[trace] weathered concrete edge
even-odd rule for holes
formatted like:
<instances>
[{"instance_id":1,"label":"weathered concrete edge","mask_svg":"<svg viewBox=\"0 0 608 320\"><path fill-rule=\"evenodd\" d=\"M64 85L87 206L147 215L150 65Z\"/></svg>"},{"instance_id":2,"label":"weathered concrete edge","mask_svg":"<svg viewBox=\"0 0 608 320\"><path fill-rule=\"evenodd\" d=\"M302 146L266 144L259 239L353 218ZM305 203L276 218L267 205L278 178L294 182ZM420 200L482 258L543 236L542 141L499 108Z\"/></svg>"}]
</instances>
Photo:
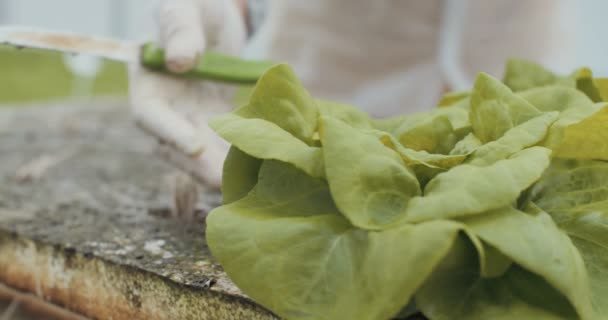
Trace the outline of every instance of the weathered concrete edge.
<instances>
[{"instance_id":1,"label":"weathered concrete edge","mask_svg":"<svg viewBox=\"0 0 608 320\"><path fill-rule=\"evenodd\" d=\"M154 274L131 267L107 261L94 256L88 256L75 250L47 244L26 238L16 234L0 230L0 282L18 290L29 292L47 301L88 317L100 319L211 319L278 319L268 311L243 297L227 295L220 292L185 286Z\"/></svg>"}]
</instances>

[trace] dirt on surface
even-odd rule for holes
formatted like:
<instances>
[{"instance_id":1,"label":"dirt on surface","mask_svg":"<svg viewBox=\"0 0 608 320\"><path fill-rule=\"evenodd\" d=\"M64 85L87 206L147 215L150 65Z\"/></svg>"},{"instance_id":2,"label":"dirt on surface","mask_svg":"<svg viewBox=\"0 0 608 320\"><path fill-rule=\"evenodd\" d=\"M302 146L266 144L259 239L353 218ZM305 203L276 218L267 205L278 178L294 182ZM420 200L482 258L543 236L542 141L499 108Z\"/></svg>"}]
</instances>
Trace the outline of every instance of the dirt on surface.
<instances>
[{"instance_id":1,"label":"dirt on surface","mask_svg":"<svg viewBox=\"0 0 608 320\"><path fill-rule=\"evenodd\" d=\"M7 228L32 237L91 253L98 253L123 263L130 261L136 266L153 268L161 274L169 272L171 265L181 259L199 257L208 261L209 253L204 241L204 214L220 203L221 194L202 190L198 207L201 214L195 223L186 223L167 219L171 199L170 178L178 171L164 162L156 153L156 142L133 125L128 110L124 105L102 103L85 106L48 106L43 108L11 109L0 110L0 228ZM158 250L164 251L164 261L148 261L146 257L163 259L163 255L158 256ZM182 265L178 270L189 270ZM162 248L155 250L162 241ZM185 279L193 275L184 274Z\"/></svg>"},{"instance_id":2,"label":"dirt on surface","mask_svg":"<svg viewBox=\"0 0 608 320\"><path fill-rule=\"evenodd\" d=\"M91 300L82 292L71 292L74 280L95 282L109 292L108 296L133 308L150 311L145 307L174 302L176 293L183 298L172 315L183 315L190 308L200 311L210 305L224 313L233 305L244 310L261 319L271 318L267 312L254 304L235 287L212 257L204 240L204 214L221 203L221 194L201 188L196 221L187 223L167 217L171 198L170 179L177 171L157 156L155 141L135 127L123 103L96 103L0 110L0 252L6 257L12 254L23 266L13 268L10 261L0 261L0 281L22 290L36 291L37 283L31 281L25 271L38 274L51 284L47 292L33 292L53 301L55 295L59 304L67 305L77 297L85 302ZM90 272L99 272L97 280L87 280ZM198 302L206 297L212 300L206 306ZM73 274L73 279L61 279L60 274ZM123 292L117 299L112 290ZM43 263L35 261L44 255ZM94 310L87 306L84 310Z\"/></svg>"}]
</instances>

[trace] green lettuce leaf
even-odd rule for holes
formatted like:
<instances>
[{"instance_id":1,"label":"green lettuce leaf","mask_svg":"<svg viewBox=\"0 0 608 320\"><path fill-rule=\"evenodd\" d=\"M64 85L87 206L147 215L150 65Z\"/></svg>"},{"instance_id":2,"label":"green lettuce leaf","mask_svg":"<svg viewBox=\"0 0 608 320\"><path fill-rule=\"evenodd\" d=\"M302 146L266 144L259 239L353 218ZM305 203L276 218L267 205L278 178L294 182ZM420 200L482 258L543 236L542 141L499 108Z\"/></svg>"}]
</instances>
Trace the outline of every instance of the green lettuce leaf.
<instances>
[{"instance_id":1,"label":"green lettuce leaf","mask_svg":"<svg viewBox=\"0 0 608 320\"><path fill-rule=\"evenodd\" d=\"M598 82L593 77L592 71L588 68L583 67L577 70L568 76L561 76L554 73L535 63L523 60L513 59L508 62L503 80L508 87L517 92L545 86L554 85L572 88L576 88L594 102L599 102L603 101L601 90L598 86Z\"/></svg>"},{"instance_id":2,"label":"green lettuce leaf","mask_svg":"<svg viewBox=\"0 0 608 320\"><path fill-rule=\"evenodd\" d=\"M502 276L508 272L513 265L513 260L492 246L485 243L481 245L481 249L484 254L483 261L485 268L481 270L481 276L485 278L496 278Z\"/></svg>"},{"instance_id":3,"label":"green lettuce leaf","mask_svg":"<svg viewBox=\"0 0 608 320\"><path fill-rule=\"evenodd\" d=\"M447 154L453 149L457 142L470 132L470 126L468 123L468 111L460 108L446 108L435 110L423 116L418 117L413 121L404 122L399 128L395 130L394 135L404 147L418 151L424 151L436 154Z\"/></svg>"},{"instance_id":4,"label":"green lettuce leaf","mask_svg":"<svg viewBox=\"0 0 608 320\"><path fill-rule=\"evenodd\" d=\"M460 164L465 160L468 154L457 154L453 155L435 154L429 153L425 151L418 151L404 147L396 138L386 132L376 131L370 131L379 138L382 143L399 154L407 166L413 167L420 165L431 168L448 169Z\"/></svg>"},{"instance_id":5,"label":"green lettuce leaf","mask_svg":"<svg viewBox=\"0 0 608 320\"><path fill-rule=\"evenodd\" d=\"M598 111L581 121L577 123L566 126L561 134L561 140L559 144L555 149L555 154L557 157L574 159L583 159L608 160L608 144L605 142L608 141L608 106L604 106Z\"/></svg>"},{"instance_id":6,"label":"green lettuce leaf","mask_svg":"<svg viewBox=\"0 0 608 320\"><path fill-rule=\"evenodd\" d=\"M553 85L553 86L538 87L517 93L518 95L525 99L539 110L544 112L555 111L563 111L567 109L581 107L587 108L593 106L593 101L587 97L584 93L573 88Z\"/></svg>"},{"instance_id":7,"label":"green lettuce leaf","mask_svg":"<svg viewBox=\"0 0 608 320\"><path fill-rule=\"evenodd\" d=\"M508 157L526 148L536 145L542 141L547 134L549 127L555 122L558 117L558 112L547 112L510 129L501 137L484 145L478 147L467 161L468 164L482 166L491 164Z\"/></svg>"},{"instance_id":8,"label":"green lettuce leaf","mask_svg":"<svg viewBox=\"0 0 608 320\"><path fill-rule=\"evenodd\" d=\"M318 100L317 105L319 110L320 116L325 117L331 117L340 120L345 123L352 127L359 129L372 129L373 127L371 118L365 113L351 106L344 104L326 101Z\"/></svg>"},{"instance_id":9,"label":"green lettuce leaf","mask_svg":"<svg viewBox=\"0 0 608 320\"><path fill-rule=\"evenodd\" d=\"M526 60L518 59L512 59L507 62L503 79L504 84L514 91L522 91L538 87L550 85L560 85L570 87L575 87L576 83L572 77L565 77L557 75L538 64Z\"/></svg>"},{"instance_id":10,"label":"green lettuce leaf","mask_svg":"<svg viewBox=\"0 0 608 320\"><path fill-rule=\"evenodd\" d=\"M603 102L607 102L608 100L608 78L594 78L594 83L600 95Z\"/></svg>"},{"instance_id":11,"label":"green lettuce leaf","mask_svg":"<svg viewBox=\"0 0 608 320\"><path fill-rule=\"evenodd\" d=\"M315 146L313 138L317 130L319 113L315 101L302 86L291 68L287 65L282 64L270 68L259 80L251 95L249 103L229 114L223 115L211 120L209 124L220 136L245 153L255 158L262 159L274 159L290 163L303 170L313 177L324 177L324 169L321 149Z\"/></svg>"},{"instance_id":12,"label":"green lettuce leaf","mask_svg":"<svg viewBox=\"0 0 608 320\"><path fill-rule=\"evenodd\" d=\"M454 106L458 105L459 102L461 102L470 96L470 92L468 91L454 91L446 94L441 98L438 104L438 107L445 107Z\"/></svg>"},{"instance_id":13,"label":"green lettuce leaf","mask_svg":"<svg viewBox=\"0 0 608 320\"><path fill-rule=\"evenodd\" d=\"M365 229L381 229L403 216L408 203L411 198L421 193L418 181L413 173L406 167L398 154L394 151L384 146L376 136L359 131L340 121L332 118L324 117L321 121L320 132L325 162L326 175L333 196L340 210L355 226Z\"/></svg>"},{"instance_id":14,"label":"green lettuce leaf","mask_svg":"<svg viewBox=\"0 0 608 320\"><path fill-rule=\"evenodd\" d=\"M576 236L572 236L572 241L582 256L588 272L591 284L591 290L593 295L592 302L599 315L598 319L603 319L608 318L608 302L606 298L608 295L608 244L606 243L601 244L597 242L584 239Z\"/></svg>"},{"instance_id":15,"label":"green lettuce leaf","mask_svg":"<svg viewBox=\"0 0 608 320\"><path fill-rule=\"evenodd\" d=\"M426 221L436 219L446 219L478 214L510 205L516 201L522 191L526 189L540 178L543 172L549 165L551 150L540 147L533 147L520 151L509 158L484 167L469 165L460 165L444 173L438 175L425 186L424 196L412 198L408 203L406 220L412 222Z\"/></svg>"},{"instance_id":16,"label":"green lettuce leaf","mask_svg":"<svg viewBox=\"0 0 608 320\"><path fill-rule=\"evenodd\" d=\"M471 122L473 131L478 138L484 143L496 140L503 136L505 132L539 115L541 112L523 98L515 94L506 86L498 80L486 74L482 73L477 76L471 97L470 122Z\"/></svg>"},{"instance_id":17,"label":"green lettuce leaf","mask_svg":"<svg viewBox=\"0 0 608 320\"><path fill-rule=\"evenodd\" d=\"M562 160L558 159L554 161L543 177L532 189L529 194L528 199L535 206L549 213L560 228L569 234L584 259L591 282L594 304L596 308L604 318L608 317L608 301L606 297L608 291L608 163L601 161L590 161Z\"/></svg>"},{"instance_id":18,"label":"green lettuce leaf","mask_svg":"<svg viewBox=\"0 0 608 320\"><path fill-rule=\"evenodd\" d=\"M560 227L566 229L571 234L582 238L590 236L589 240L598 241L608 244L608 163L601 161L585 161L554 159L551 165L546 171L541 178L528 193L526 201L531 201L534 205L551 214L553 218Z\"/></svg>"},{"instance_id":19,"label":"green lettuce leaf","mask_svg":"<svg viewBox=\"0 0 608 320\"><path fill-rule=\"evenodd\" d=\"M567 298L577 311L581 319L596 319L591 303L589 281L583 261L578 251L568 236L558 228L549 215L543 212L535 215L529 215L511 207L507 207L484 214L462 220L477 236L525 269L541 277ZM551 243L551 250L547 250L547 243Z\"/></svg>"},{"instance_id":20,"label":"green lettuce leaf","mask_svg":"<svg viewBox=\"0 0 608 320\"><path fill-rule=\"evenodd\" d=\"M425 151L417 151L405 147L394 137L388 133L380 131L372 131L380 140L383 144L398 153L401 157L405 164L413 170L420 183L421 186L423 186L438 174L462 163L466 160L470 153L466 154L457 154L449 155L429 153Z\"/></svg>"},{"instance_id":21,"label":"green lettuce leaf","mask_svg":"<svg viewBox=\"0 0 608 320\"><path fill-rule=\"evenodd\" d=\"M222 187L223 204L228 204L238 200L245 196L254 188L258 181L258 173L263 160L252 157L233 146L229 151L223 166Z\"/></svg>"},{"instance_id":22,"label":"green lettuce leaf","mask_svg":"<svg viewBox=\"0 0 608 320\"><path fill-rule=\"evenodd\" d=\"M588 68L581 68L575 72L572 76L576 81L576 88L580 91L584 93L594 102L601 102L602 98L598 89L595 84L593 77L592 71Z\"/></svg>"},{"instance_id":23,"label":"green lettuce leaf","mask_svg":"<svg viewBox=\"0 0 608 320\"><path fill-rule=\"evenodd\" d=\"M429 319L438 320L448 320L457 319L461 320L494 319L500 320L523 319L579 319L575 310L565 297L553 288L542 278L516 265L512 266L501 277L486 278L482 277L478 262L479 258L474 246L465 237L460 237L448 254L417 293L415 297L416 304Z\"/></svg>"},{"instance_id":24,"label":"green lettuce leaf","mask_svg":"<svg viewBox=\"0 0 608 320\"><path fill-rule=\"evenodd\" d=\"M565 129L582 121L601 109L601 105L595 104L596 105L574 108L567 109L560 113L557 119L550 128L548 133L541 145L554 150L558 149L563 141Z\"/></svg>"},{"instance_id":25,"label":"green lettuce leaf","mask_svg":"<svg viewBox=\"0 0 608 320\"><path fill-rule=\"evenodd\" d=\"M318 147L310 146L273 123L262 119L251 119L243 118L236 114L231 113L220 116L211 120L210 125L217 133L220 136L245 153L255 158L262 159L271 159L278 160L290 163L314 177L324 177L325 173L322 150Z\"/></svg>"},{"instance_id":26,"label":"green lettuce leaf","mask_svg":"<svg viewBox=\"0 0 608 320\"><path fill-rule=\"evenodd\" d=\"M288 164L275 161L265 161L260 170L259 183L245 198L216 209L207 218L207 241L215 257L242 291L284 319L389 319L406 306L415 292L447 253L462 227L458 222L436 221L414 225L405 225L380 232L363 230L353 227L335 208L325 181L312 178Z\"/></svg>"},{"instance_id":27,"label":"green lettuce leaf","mask_svg":"<svg viewBox=\"0 0 608 320\"><path fill-rule=\"evenodd\" d=\"M449 154L452 155L468 155L474 152L478 148L484 144L476 137L474 133L470 133L461 140L456 144Z\"/></svg>"},{"instance_id":28,"label":"green lettuce leaf","mask_svg":"<svg viewBox=\"0 0 608 320\"><path fill-rule=\"evenodd\" d=\"M293 71L287 64L280 64L271 68L259 79L248 104L236 110L234 114L247 119L260 119L269 121L292 135L310 145L314 133L317 129L317 124L318 112L315 101L303 87Z\"/></svg>"},{"instance_id":29,"label":"green lettuce leaf","mask_svg":"<svg viewBox=\"0 0 608 320\"><path fill-rule=\"evenodd\" d=\"M377 119L371 119L371 122L374 129L382 131L393 134L395 133L397 129L407 122L415 122L426 117L428 115L425 113L414 113L412 114L406 115Z\"/></svg>"}]
</instances>

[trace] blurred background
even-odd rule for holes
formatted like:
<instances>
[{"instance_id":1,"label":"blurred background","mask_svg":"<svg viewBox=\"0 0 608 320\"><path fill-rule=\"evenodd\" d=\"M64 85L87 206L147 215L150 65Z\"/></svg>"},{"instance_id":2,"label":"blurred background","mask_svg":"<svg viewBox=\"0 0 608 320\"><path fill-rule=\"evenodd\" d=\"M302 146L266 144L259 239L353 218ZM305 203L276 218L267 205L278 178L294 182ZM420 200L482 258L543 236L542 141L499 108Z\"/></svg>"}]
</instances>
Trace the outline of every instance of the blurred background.
<instances>
[{"instance_id":1,"label":"blurred background","mask_svg":"<svg viewBox=\"0 0 608 320\"><path fill-rule=\"evenodd\" d=\"M123 65L84 56L65 56L60 54L27 50L17 51L10 48L0 47L0 105L13 105L68 98L78 99L96 97L124 97L127 89L126 71ZM89 34L131 39L141 38L142 22L150 19L155 1L143 0L97 0L93 1L67 0L42 1L38 0L0 0L0 24L14 24L76 31ZM591 67L599 76L608 76L608 64L603 61L608 55L608 45L600 36L608 25L604 16L608 9L608 0L554 0L570 2L564 13L576 37L575 55L571 66L567 66L559 72L565 72L584 65Z\"/></svg>"},{"instance_id":2,"label":"blurred background","mask_svg":"<svg viewBox=\"0 0 608 320\"><path fill-rule=\"evenodd\" d=\"M78 99L97 97L123 98L127 91L126 68L121 64L84 56L74 56L31 50L16 50L12 48L0 47L0 104L7 105L34 103L51 100L71 98ZM62 0L45 1L35 0L0 0L0 24L22 25L64 30L70 30L93 35L108 36L126 39L137 39L138 24L132 22L140 21L151 12L154 1L140 0L98 0L94 1Z\"/></svg>"}]
</instances>

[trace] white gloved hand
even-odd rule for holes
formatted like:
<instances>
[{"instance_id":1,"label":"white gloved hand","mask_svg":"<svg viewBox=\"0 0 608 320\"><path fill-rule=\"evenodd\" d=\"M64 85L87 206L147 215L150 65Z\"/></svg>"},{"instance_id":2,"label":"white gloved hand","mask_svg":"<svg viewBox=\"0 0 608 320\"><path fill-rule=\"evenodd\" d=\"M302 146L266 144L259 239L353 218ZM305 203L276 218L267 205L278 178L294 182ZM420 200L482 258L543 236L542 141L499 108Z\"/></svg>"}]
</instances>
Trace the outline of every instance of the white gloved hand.
<instances>
[{"instance_id":1,"label":"white gloved hand","mask_svg":"<svg viewBox=\"0 0 608 320\"><path fill-rule=\"evenodd\" d=\"M136 122L140 127L160 140L161 144L161 154L179 168L186 171L199 181L209 186L217 188L221 185L221 178L223 162L229 146L208 127L207 121L215 115L230 111L232 107L230 103L232 89L226 85L193 79L187 79L151 72L135 64L130 71L130 92L132 109ZM176 73L187 72L193 68L201 54L207 49L231 55L239 55L245 45L246 32L242 13L237 0L162 0L157 15L157 36L155 40L165 49L168 69Z\"/></svg>"}]
</instances>

